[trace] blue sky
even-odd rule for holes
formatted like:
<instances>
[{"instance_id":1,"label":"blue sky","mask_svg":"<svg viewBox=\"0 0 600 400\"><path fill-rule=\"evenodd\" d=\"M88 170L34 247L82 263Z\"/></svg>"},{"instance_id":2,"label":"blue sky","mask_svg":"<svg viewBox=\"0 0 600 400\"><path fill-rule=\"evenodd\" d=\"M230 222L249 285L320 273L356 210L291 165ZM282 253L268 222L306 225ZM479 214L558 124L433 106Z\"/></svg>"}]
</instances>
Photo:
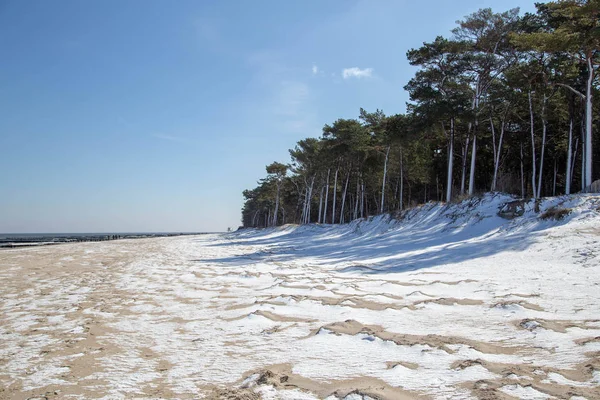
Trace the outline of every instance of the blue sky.
<instances>
[{"instance_id":1,"label":"blue sky","mask_svg":"<svg viewBox=\"0 0 600 400\"><path fill-rule=\"evenodd\" d=\"M430 0L416 1L393 0L213 1L119 0L69 1L16 0L0 2L0 150L0 232L222 231L240 225L241 190L254 187L272 161L289 162L288 150L301 138L319 136L323 125L339 118L357 117L360 106L368 110L383 109L388 115L404 111L407 96L402 89L414 72L405 59L406 51L440 35L448 35L456 20L485 6L500 12L514 7L533 12L533 1L497 0Z\"/></svg>"}]
</instances>

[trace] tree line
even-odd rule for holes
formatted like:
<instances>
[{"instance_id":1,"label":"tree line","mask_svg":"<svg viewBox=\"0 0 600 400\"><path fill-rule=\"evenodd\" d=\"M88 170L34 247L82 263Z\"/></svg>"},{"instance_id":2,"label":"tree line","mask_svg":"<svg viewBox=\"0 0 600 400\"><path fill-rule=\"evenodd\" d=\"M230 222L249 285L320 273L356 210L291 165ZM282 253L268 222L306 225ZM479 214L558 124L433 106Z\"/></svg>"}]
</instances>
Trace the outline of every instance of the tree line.
<instances>
[{"instance_id":1,"label":"tree line","mask_svg":"<svg viewBox=\"0 0 600 400\"><path fill-rule=\"evenodd\" d=\"M598 114L592 106L598 91L598 68L600 61L600 0L559 0L536 4L536 12L520 15L518 8L496 14L490 9L482 9L457 22L449 37L439 37L407 52L408 62L419 69L404 88L411 96L405 114L386 115L380 110L369 112L361 108L357 119L339 119L323 127L322 137L301 139L290 152L290 164L275 162L266 167L267 176L253 190L244 190L243 227L262 227L293 223L342 223L376 214L397 212L426 201L450 201L486 191L499 191L534 198L586 190L599 170L600 144L592 130L598 129Z\"/></svg>"}]
</instances>

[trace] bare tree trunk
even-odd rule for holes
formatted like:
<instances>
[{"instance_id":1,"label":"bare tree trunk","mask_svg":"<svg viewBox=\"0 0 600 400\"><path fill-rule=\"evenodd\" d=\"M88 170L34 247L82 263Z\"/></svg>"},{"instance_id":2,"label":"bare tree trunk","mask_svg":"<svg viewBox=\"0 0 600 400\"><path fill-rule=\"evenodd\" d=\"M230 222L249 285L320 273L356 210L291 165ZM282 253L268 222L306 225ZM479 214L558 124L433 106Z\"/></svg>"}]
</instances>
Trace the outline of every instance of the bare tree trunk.
<instances>
[{"instance_id":1,"label":"bare tree trunk","mask_svg":"<svg viewBox=\"0 0 600 400\"><path fill-rule=\"evenodd\" d=\"M386 181L387 173L387 166L389 157L390 147L391 146L388 146L386 152L384 166L384 170L382 188L381 204L380 213L383 214L384 212L385 190Z\"/></svg>"},{"instance_id":2,"label":"bare tree trunk","mask_svg":"<svg viewBox=\"0 0 600 400\"><path fill-rule=\"evenodd\" d=\"M595 76L595 72L592 57L594 56L595 50L586 54L586 61L588 73L588 77L586 85L586 90L585 95L570 86L558 83L559 85L567 88L585 100L586 105L585 110L585 130L583 126L584 121L582 121L582 146L583 150L582 155L582 191L589 187L593 181L592 170L592 133L593 111L592 101L593 91L593 83Z\"/></svg>"},{"instance_id":3,"label":"bare tree trunk","mask_svg":"<svg viewBox=\"0 0 600 400\"><path fill-rule=\"evenodd\" d=\"M279 209L280 187L281 183L278 179L276 186L277 188L276 196L276 200L275 209L273 217L273 226L277 226L277 222Z\"/></svg>"},{"instance_id":4,"label":"bare tree trunk","mask_svg":"<svg viewBox=\"0 0 600 400\"><path fill-rule=\"evenodd\" d=\"M311 182L310 187L308 191L307 208L307 219L306 223L308 224L310 223L311 213L311 204L313 189L315 178L315 176L313 176L311 180Z\"/></svg>"},{"instance_id":5,"label":"bare tree trunk","mask_svg":"<svg viewBox=\"0 0 600 400\"><path fill-rule=\"evenodd\" d=\"M344 222L344 210L346 197L349 181L350 175L350 171L348 171L347 179L346 180L344 189L343 194L339 222L340 220L340 224L343 224Z\"/></svg>"},{"instance_id":6,"label":"bare tree trunk","mask_svg":"<svg viewBox=\"0 0 600 400\"><path fill-rule=\"evenodd\" d=\"M354 214L353 218L355 221L358 217L359 204L360 188L360 175L357 175L356 194L355 203Z\"/></svg>"},{"instance_id":7,"label":"bare tree trunk","mask_svg":"<svg viewBox=\"0 0 600 400\"><path fill-rule=\"evenodd\" d=\"M475 173L476 151L476 147L477 137L475 132L474 134L472 146L472 152L471 163L469 179L469 192L468 190L469 195L473 195L474 191L474 181Z\"/></svg>"},{"instance_id":8,"label":"bare tree trunk","mask_svg":"<svg viewBox=\"0 0 600 400\"><path fill-rule=\"evenodd\" d=\"M585 143L585 188L591 187L592 182L592 125L593 117L592 98L593 90L594 70L592 62L592 56L590 53L587 57L588 77L586 88L586 120Z\"/></svg>"},{"instance_id":9,"label":"bare tree trunk","mask_svg":"<svg viewBox=\"0 0 600 400\"><path fill-rule=\"evenodd\" d=\"M447 176L446 201L450 203L452 196L452 186L453 164L453 156L454 134L454 118L451 118L450 123L451 121L450 135L449 139L448 152L448 161Z\"/></svg>"},{"instance_id":10,"label":"bare tree trunk","mask_svg":"<svg viewBox=\"0 0 600 400\"><path fill-rule=\"evenodd\" d=\"M536 176L536 153L535 144L534 123L534 119L532 97L531 89L528 93L529 104L530 116L530 125L532 149L532 187L534 200L538 198L538 194L536 190L536 184L535 180Z\"/></svg>"},{"instance_id":11,"label":"bare tree trunk","mask_svg":"<svg viewBox=\"0 0 600 400\"><path fill-rule=\"evenodd\" d=\"M491 190L496 191L498 171L499 169L499 164L502 147L503 138L505 130L505 120L503 119L501 123L501 129L498 146L496 148L495 141L495 137L493 138L494 144L494 172L492 186ZM493 136L495 136L494 132L495 132L492 118L490 117L491 124Z\"/></svg>"},{"instance_id":12,"label":"bare tree trunk","mask_svg":"<svg viewBox=\"0 0 600 400\"><path fill-rule=\"evenodd\" d=\"M471 159L471 163L469 179L469 194L471 197L474 193L474 183L476 163L476 154L477 146L476 148L478 129L478 115L479 103L480 87L480 83L478 79L476 93L476 97L474 101L475 121L475 125L473 133L473 138Z\"/></svg>"},{"instance_id":13,"label":"bare tree trunk","mask_svg":"<svg viewBox=\"0 0 600 400\"><path fill-rule=\"evenodd\" d=\"M305 198L302 216L302 224L306 224L310 223L310 214L311 210L310 210L312 194L312 186L314 182L314 177L311 178L311 183L309 184L305 177L305 187L306 185L305 194Z\"/></svg>"},{"instance_id":14,"label":"bare tree trunk","mask_svg":"<svg viewBox=\"0 0 600 400\"><path fill-rule=\"evenodd\" d=\"M318 221L317 221L320 225L321 221L322 213L322 206L324 190L324 186L322 186L321 189L319 199L319 204L318 217Z\"/></svg>"},{"instance_id":15,"label":"bare tree trunk","mask_svg":"<svg viewBox=\"0 0 600 400\"><path fill-rule=\"evenodd\" d=\"M307 220L307 216L308 196L308 183L305 178L305 186L304 197L304 201L301 219L301 223L304 224L305 224Z\"/></svg>"},{"instance_id":16,"label":"bare tree trunk","mask_svg":"<svg viewBox=\"0 0 600 400\"><path fill-rule=\"evenodd\" d=\"M498 150L498 154L495 169L496 178L498 173L500 165L500 159L502 152L503 139L505 132L506 123L506 119L503 119L501 126L501 131L499 141Z\"/></svg>"},{"instance_id":17,"label":"bare tree trunk","mask_svg":"<svg viewBox=\"0 0 600 400\"><path fill-rule=\"evenodd\" d=\"M297 203L293 221L296 222L301 223L302 221L302 212L300 212L300 217L301 218L297 219L300 208L302 201L302 196L300 193L301 191L298 182L294 179L292 179L292 182L296 188L297 194L298 192L297 199Z\"/></svg>"},{"instance_id":18,"label":"bare tree trunk","mask_svg":"<svg viewBox=\"0 0 600 400\"><path fill-rule=\"evenodd\" d=\"M324 207L324 211L322 221L325 225L327 222L327 213L328 203L329 185L330 169L328 169L326 183L326 191Z\"/></svg>"},{"instance_id":19,"label":"bare tree trunk","mask_svg":"<svg viewBox=\"0 0 600 400\"><path fill-rule=\"evenodd\" d=\"M556 190L557 172L557 162L555 157L554 160L554 169L553 184L553 188L552 195L555 196L556 194Z\"/></svg>"},{"instance_id":20,"label":"bare tree trunk","mask_svg":"<svg viewBox=\"0 0 600 400\"><path fill-rule=\"evenodd\" d=\"M403 191L404 187L403 186L404 182L403 175L403 153L401 149L400 156L400 195L399 210L402 211L403 209Z\"/></svg>"},{"instance_id":21,"label":"bare tree trunk","mask_svg":"<svg viewBox=\"0 0 600 400\"><path fill-rule=\"evenodd\" d=\"M570 116L569 133L568 138L567 161L566 171L565 194L569 195L571 190L572 156L572 144L573 122L573 118L571 114Z\"/></svg>"},{"instance_id":22,"label":"bare tree trunk","mask_svg":"<svg viewBox=\"0 0 600 400\"><path fill-rule=\"evenodd\" d=\"M335 225L336 209L336 205L337 185L337 176L338 178L339 166L336 170L334 182L333 200L332 209L332 214L331 223Z\"/></svg>"},{"instance_id":23,"label":"bare tree trunk","mask_svg":"<svg viewBox=\"0 0 600 400\"><path fill-rule=\"evenodd\" d=\"M309 209L309 224L311 216L310 213L312 210L312 199L313 195L314 185L316 179L316 175L315 175L312 177L310 190Z\"/></svg>"},{"instance_id":24,"label":"bare tree trunk","mask_svg":"<svg viewBox=\"0 0 600 400\"><path fill-rule=\"evenodd\" d=\"M361 197L360 210L361 218L364 218L364 205L365 195L364 184L364 180L363 182L361 178Z\"/></svg>"},{"instance_id":25,"label":"bare tree trunk","mask_svg":"<svg viewBox=\"0 0 600 400\"><path fill-rule=\"evenodd\" d=\"M497 156L496 137L495 132L495 128L493 120L492 113L490 112L489 122L490 122L492 137L493 152L493 156L494 166ZM491 190L494 191L494 180L493 178L492 186Z\"/></svg>"},{"instance_id":26,"label":"bare tree trunk","mask_svg":"<svg viewBox=\"0 0 600 400\"><path fill-rule=\"evenodd\" d=\"M460 194L463 195L465 190L466 172L466 165L468 153L468 149L470 141L470 131L468 135L467 134L466 142L463 148L463 152L462 166L461 183Z\"/></svg>"},{"instance_id":27,"label":"bare tree trunk","mask_svg":"<svg viewBox=\"0 0 600 400\"><path fill-rule=\"evenodd\" d=\"M396 201L397 203L398 199L398 193L400 181L400 180L399 176L396 180L394 190L394 198Z\"/></svg>"},{"instance_id":28,"label":"bare tree trunk","mask_svg":"<svg viewBox=\"0 0 600 400\"><path fill-rule=\"evenodd\" d=\"M581 139L582 151L582 158L581 156L582 161L581 174L582 175L581 180L581 192L585 191L586 183L587 179L586 172L586 134L585 134L583 122L582 121L581 131L582 141Z\"/></svg>"},{"instance_id":29,"label":"bare tree trunk","mask_svg":"<svg viewBox=\"0 0 600 400\"><path fill-rule=\"evenodd\" d=\"M375 205L375 215L379 215L378 214L380 207L378 201L378 197L376 193L375 192L371 195L373 195L373 201ZM367 208L368 210L368 207Z\"/></svg>"},{"instance_id":30,"label":"bare tree trunk","mask_svg":"<svg viewBox=\"0 0 600 400\"><path fill-rule=\"evenodd\" d=\"M545 113L546 107L546 103L547 99L545 95L544 95L542 107L542 126L543 130L542 141L542 145L540 159L540 164L537 193L539 197L541 197L542 189L542 181L543 169L545 149L546 140L547 126L547 122Z\"/></svg>"},{"instance_id":31,"label":"bare tree trunk","mask_svg":"<svg viewBox=\"0 0 600 400\"><path fill-rule=\"evenodd\" d=\"M576 160L578 152L579 146L579 137L577 137L575 141L574 149L573 153L573 157L571 169L571 178L573 178L574 174L574 169L576 164Z\"/></svg>"},{"instance_id":32,"label":"bare tree trunk","mask_svg":"<svg viewBox=\"0 0 600 400\"><path fill-rule=\"evenodd\" d=\"M520 147L520 165L521 185L521 198L525 199L525 188L524 169L524 161L523 148L523 144L521 140Z\"/></svg>"}]
</instances>

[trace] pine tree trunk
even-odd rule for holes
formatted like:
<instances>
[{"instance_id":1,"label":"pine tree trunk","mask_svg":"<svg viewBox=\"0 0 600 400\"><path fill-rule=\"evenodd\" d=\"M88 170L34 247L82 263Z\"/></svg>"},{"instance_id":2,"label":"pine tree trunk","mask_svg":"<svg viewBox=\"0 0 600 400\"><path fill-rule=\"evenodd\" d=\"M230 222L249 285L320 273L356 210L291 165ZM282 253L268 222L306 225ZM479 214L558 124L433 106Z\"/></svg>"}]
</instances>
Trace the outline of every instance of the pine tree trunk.
<instances>
[{"instance_id":1,"label":"pine tree trunk","mask_svg":"<svg viewBox=\"0 0 600 400\"><path fill-rule=\"evenodd\" d=\"M554 167L553 184L553 188L552 195L555 196L556 194L556 190L557 172L557 162L555 157L554 160Z\"/></svg>"},{"instance_id":2,"label":"pine tree trunk","mask_svg":"<svg viewBox=\"0 0 600 400\"><path fill-rule=\"evenodd\" d=\"M542 145L540 159L539 177L538 182L538 187L537 191L538 197L541 197L542 187L542 181L543 169L545 149L547 129L547 122L545 113L546 107L546 103L547 99L544 94L544 98L542 108L542 126L543 130L542 141Z\"/></svg>"},{"instance_id":3,"label":"pine tree trunk","mask_svg":"<svg viewBox=\"0 0 600 400\"><path fill-rule=\"evenodd\" d=\"M569 195L571 190L572 156L572 144L573 122L573 118L571 114L570 116L569 133L568 138L567 161L566 171L565 194Z\"/></svg>"},{"instance_id":4,"label":"pine tree trunk","mask_svg":"<svg viewBox=\"0 0 600 400\"><path fill-rule=\"evenodd\" d=\"M582 120L581 134L582 138L581 142L582 148L582 154L581 161L582 159L581 176L582 174L581 181L581 191L584 192L585 190L587 180L586 171L586 154L587 156L586 147L586 133L584 130L583 122Z\"/></svg>"},{"instance_id":5,"label":"pine tree trunk","mask_svg":"<svg viewBox=\"0 0 600 400\"><path fill-rule=\"evenodd\" d=\"M480 84L478 78L476 93L476 97L474 101L475 121L475 125L473 134L473 138L471 159L471 163L469 179L469 196L472 196L474 193L474 183L476 163L476 154L477 146L476 148L478 129L478 114L479 106Z\"/></svg>"},{"instance_id":6,"label":"pine tree trunk","mask_svg":"<svg viewBox=\"0 0 600 400\"><path fill-rule=\"evenodd\" d=\"M494 172L491 189L492 192L496 190L495 187L496 186L497 172L496 167L497 151L495 133L495 128L492 115L491 114L489 119L490 123L492 136L493 154L494 168Z\"/></svg>"},{"instance_id":7,"label":"pine tree trunk","mask_svg":"<svg viewBox=\"0 0 600 400\"><path fill-rule=\"evenodd\" d=\"M578 153L579 146L579 142L580 138L578 136L575 141L574 147L572 164L571 169L571 177L573 180L575 169L576 161Z\"/></svg>"},{"instance_id":8,"label":"pine tree trunk","mask_svg":"<svg viewBox=\"0 0 600 400\"><path fill-rule=\"evenodd\" d=\"M364 206L365 194L364 185L364 181L361 180L361 199L360 210L361 218L364 218Z\"/></svg>"},{"instance_id":9,"label":"pine tree trunk","mask_svg":"<svg viewBox=\"0 0 600 400\"><path fill-rule=\"evenodd\" d=\"M336 211L337 183L337 179L339 170L339 166L336 170L334 182L333 200L332 209L332 213L331 224L335 224Z\"/></svg>"},{"instance_id":10,"label":"pine tree trunk","mask_svg":"<svg viewBox=\"0 0 600 400\"><path fill-rule=\"evenodd\" d=\"M403 209L403 191L404 187L403 186L404 182L403 175L403 153L401 149L400 156L400 195L399 210L402 211Z\"/></svg>"},{"instance_id":11,"label":"pine tree trunk","mask_svg":"<svg viewBox=\"0 0 600 400\"><path fill-rule=\"evenodd\" d=\"M277 182L277 186L276 201L274 214L273 219L273 226L277 226L277 219L279 208L280 187L280 183L278 180Z\"/></svg>"},{"instance_id":12,"label":"pine tree trunk","mask_svg":"<svg viewBox=\"0 0 600 400\"><path fill-rule=\"evenodd\" d=\"M305 179L305 185L306 185L304 193L304 201L302 215L301 219L302 223L302 224L306 224L307 218L308 197L308 181L307 183Z\"/></svg>"},{"instance_id":13,"label":"pine tree trunk","mask_svg":"<svg viewBox=\"0 0 600 400\"><path fill-rule=\"evenodd\" d=\"M394 198L397 203L398 200L398 192L399 188L400 178L398 177L396 181L395 187L394 190Z\"/></svg>"},{"instance_id":14,"label":"pine tree trunk","mask_svg":"<svg viewBox=\"0 0 600 400\"><path fill-rule=\"evenodd\" d=\"M501 124L501 130L498 147L497 152L497 158L495 163L494 174L494 190L496 190L497 180L497 174L498 176L500 158L502 151L503 138L505 131L505 120L503 120Z\"/></svg>"},{"instance_id":15,"label":"pine tree trunk","mask_svg":"<svg viewBox=\"0 0 600 400\"><path fill-rule=\"evenodd\" d=\"M592 62L592 56L590 53L587 58L588 74L588 78L586 88L586 116L585 151L585 188L589 188L592 183L592 127L593 115L592 100L593 90L594 70Z\"/></svg>"},{"instance_id":16,"label":"pine tree trunk","mask_svg":"<svg viewBox=\"0 0 600 400\"><path fill-rule=\"evenodd\" d=\"M534 119L532 97L531 89L528 93L529 104L530 118L531 144L532 142L532 187L534 200L538 198L538 194L536 190L536 184L535 180L536 176L536 153L535 144L534 123Z\"/></svg>"},{"instance_id":17,"label":"pine tree trunk","mask_svg":"<svg viewBox=\"0 0 600 400\"><path fill-rule=\"evenodd\" d=\"M357 175L356 197L355 200L354 216L354 220L358 219L359 202L360 190L360 175Z\"/></svg>"},{"instance_id":18,"label":"pine tree trunk","mask_svg":"<svg viewBox=\"0 0 600 400\"><path fill-rule=\"evenodd\" d=\"M520 167L521 187L521 198L524 199L525 197L525 189L524 168L524 160L523 147L523 143L521 140L520 147Z\"/></svg>"},{"instance_id":19,"label":"pine tree trunk","mask_svg":"<svg viewBox=\"0 0 600 400\"><path fill-rule=\"evenodd\" d=\"M450 122L451 122L450 134L448 148L448 158L447 175L446 202L450 202L452 197L452 186L453 164L453 156L454 134L454 118L451 118Z\"/></svg>"},{"instance_id":20,"label":"pine tree trunk","mask_svg":"<svg viewBox=\"0 0 600 400\"><path fill-rule=\"evenodd\" d=\"M476 133L475 131L473 138L472 148L471 163L469 179L469 190L468 192L470 196L473 195L474 191L474 180L475 174L476 152L476 146L477 138Z\"/></svg>"},{"instance_id":21,"label":"pine tree trunk","mask_svg":"<svg viewBox=\"0 0 600 400\"><path fill-rule=\"evenodd\" d=\"M461 183L460 194L463 195L465 190L466 174L466 166L468 153L468 149L470 141L470 131L467 136L465 144L463 148L462 170L461 179Z\"/></svg>"},{"instance_id":22,"label":"pine tree trunk","mask_svg":"<svg viewBox=\"0 0 600 400\"><path fill-rule=\"evenodd\" d=\"M311 180L311 182L310 187L308 191L307 208L307 219L306 223L308 224L310 223L311 215L311 204L313 189L315 179L314 175Z\"/></svg>"},{"instance_id":23,"label":"pine tree trunk","mask_svg":"<svg viewBox=\"0 0 600 400\"><path fill-rule=\"evenodd\" d=\"M318 221L317 221L320 225L321 221L322 213L322 208L323 196L325 187L323 185L321 188L319 199L319 204L318 217Z\"/></svg>"},{"instance_id":24,"label":"pine tree trunk","mask_svg":"<svg viewBox=\"0 0 600 400\"><path fill-rule=\"evenodd\" d=\"M341 207L340 214L340 224L343 224L344 222L344 210L346 197L349 181L350 175L350 171L348 171L347 179L346 180L343 194Z\"/></svg>"},{"instance_id":25,"label":"pine tree trunk","mask_svg":"<svg viewBox=\"0 0 600 400\"><path fill-rule=\"evenodd\" d=\"M391 146L388 146L386 152L384 164L384 170L382 187L381 206L380 210L380 214L384 214L385 193L385 189L387 173L387 166L389 157L390 147Z\"/></svg>"},{"instance_id":26,"label":"pine tree trunk","mask_svg":"<svg viewBox=\"0 0 600 400\"><path fill-rule=\"evenodd\" d=\"M375 205L375 215L378 215L380 209L380 205L378 201L378 197L376 193L375 192L371 195L373 195L373 201ZM367 209L368 211L368 206Z\"/></svg>"},{"instance_id":27,"label":"pine tree trunk","mask_svg":"<svg viewBox=\"0 0 600 400\"><path fill-rule=\"evenodd\" d=\"M324 211L322 221L325 225L327 222L327 212L328 204L329 184L330 170L329 168L327 173L326 188L326 192L324 206Z\"/></svg>"},{"instance_id":28,"label":"pine tree trunk","mask_svg":"<svg viewBox=\"0 0 600 400\"><path fill-rule=\"evenodd\" d=\"M493 121L491 116L490 121L492 130L494 147L494 172L492 186L491 190L496 192L497 188L497 181L499 166L500 156L502 148L503 139L505 128L505 118L502 119L501 124L501 129L498 146L495 145L495 131Z\"/></svg>"}]
</instances>

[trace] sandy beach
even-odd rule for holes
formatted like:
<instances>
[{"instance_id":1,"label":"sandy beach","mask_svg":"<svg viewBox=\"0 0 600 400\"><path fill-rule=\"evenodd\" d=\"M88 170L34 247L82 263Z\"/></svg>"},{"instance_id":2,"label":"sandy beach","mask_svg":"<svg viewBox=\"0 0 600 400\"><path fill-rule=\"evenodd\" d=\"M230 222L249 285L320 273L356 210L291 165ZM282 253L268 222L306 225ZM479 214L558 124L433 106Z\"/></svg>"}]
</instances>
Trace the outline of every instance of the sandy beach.
<instances>
[{"instance_id":1,"label":"sandy beach","mask_svg":"<svg viewBox=\"0 0 600 400\"><path fill-rule=\"evenodd\" d=\"M431 207L404 224L382 218L340 227L290 227L230 234L83 243L0 251L0 399L129 399L133 398L286 399L523 398L600 399L600 234L595 199L587 199L570 222L540 224L533 219L510 225L498 218L450 220Z\"/></svg>"}]
</instances>

